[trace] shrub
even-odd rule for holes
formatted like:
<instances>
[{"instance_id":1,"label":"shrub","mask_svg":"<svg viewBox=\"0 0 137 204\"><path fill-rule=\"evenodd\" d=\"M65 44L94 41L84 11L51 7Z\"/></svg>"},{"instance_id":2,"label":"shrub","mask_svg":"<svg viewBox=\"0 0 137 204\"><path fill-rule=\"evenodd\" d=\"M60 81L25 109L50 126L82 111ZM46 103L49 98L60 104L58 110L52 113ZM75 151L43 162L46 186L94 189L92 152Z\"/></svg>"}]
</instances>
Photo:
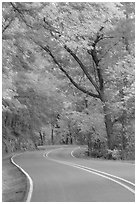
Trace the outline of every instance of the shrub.
<instances>
[{"instance_id":1,"label":"shrub","mask_svg":"<svg viewBox=\"0 0 137 204\"><path fill-rule=\"evenodd\" d=\"M111 159L116 160L121 159L121 151L116 149L113 150L107 149L106 154L104 156L105 159Z\"/></svg>"}]
</instances>

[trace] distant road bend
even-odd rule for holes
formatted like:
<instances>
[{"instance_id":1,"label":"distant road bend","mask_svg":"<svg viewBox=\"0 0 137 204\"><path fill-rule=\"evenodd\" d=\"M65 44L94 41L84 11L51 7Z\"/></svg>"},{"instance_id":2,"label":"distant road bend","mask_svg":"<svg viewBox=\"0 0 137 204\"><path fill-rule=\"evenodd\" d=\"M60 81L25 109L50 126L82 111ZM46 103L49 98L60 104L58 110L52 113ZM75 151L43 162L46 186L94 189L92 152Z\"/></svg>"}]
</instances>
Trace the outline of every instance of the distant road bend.
<instances>
[{"instance_id":1,"label":"distant road bend","mask_svg":"<svg viewBox=\"0 0 137 204\"><path fill-rule=\"evenodd\" d=\"M26 152L22 154L16 155L12 160L25 171L29 175L32 180L30 187L30 191L28 193L28 197L27 201L36 202L135 202L135 167L133 164L124 162L116 161L108 161L89 159L82 159L74 157L74 152L78 146L45 146L45 150L43 147L40 151L32 152Z\"/></svg>"}]
</instances>

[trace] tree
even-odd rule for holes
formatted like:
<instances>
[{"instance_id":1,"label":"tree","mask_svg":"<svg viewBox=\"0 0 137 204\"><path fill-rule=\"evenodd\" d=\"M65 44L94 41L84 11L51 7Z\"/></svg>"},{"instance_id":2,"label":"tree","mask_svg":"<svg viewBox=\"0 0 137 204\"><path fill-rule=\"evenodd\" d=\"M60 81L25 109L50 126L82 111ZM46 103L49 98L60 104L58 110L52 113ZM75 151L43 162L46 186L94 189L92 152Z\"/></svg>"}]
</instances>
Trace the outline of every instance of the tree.
<instances>
[{"instance_id":1,"label":"tree","mask_svg":"<svg viewBox=\"0 0 137 204\"><path fill-rule=\"evenodd\" d=\"M38 141L38 133L44 125L48 124L52 124L52 122L58 113L61 112L62 107L63 97L58 93L57 93L59 82L55 76L47 70L43 71L46 61L43 66L42 61L41 55L36 52L32 52L34 47L28 42L24 40L20 41L16 37L16 28L12 34L13 34L12 38L4 38L3 41L3 143L6 145L5 148L9 147L7 151L14 151L18 149L22 148L22 144L26 149L29 142L33 144L31 145L37 147ZM7 28L3 30L5 36L6 34ZM9 149L11 145L13 148Z\"/></svg>"},{"instance_id":2,"label":"tree","mask_svg":"<svg viewBox=\"0 0 137 204\"><path fill-rule=\"evenodd\" d=\"M114 125L111 102L111 92L115 89L114 85L110 90L110 78L111 72L117 63L117 69L122 69L119 65L123 59L129 57L127 55L134 56L132 51L130 50L133 45L134 47L134 3L130 4L130 9L127 10L129 4L123 3L87 3L62 3L16 3L14 2L6 5L16 16L16 20L18 20L18 26L24 28L19 31L19 29L15 30L14 35L20 39L24 39L30 44L49 62L50 66L47 66L46 69L53 68L55 74L61 79L63 79L61 73L57 71L56 66L63 73L76 88L87 95L100 100L104 114L104 119L107 135L108 148L112 149L113 147L112 141L113 137L113 123ZM116 83L116 79L114 76L113 78Z\"/></svg>"}]
</instances>

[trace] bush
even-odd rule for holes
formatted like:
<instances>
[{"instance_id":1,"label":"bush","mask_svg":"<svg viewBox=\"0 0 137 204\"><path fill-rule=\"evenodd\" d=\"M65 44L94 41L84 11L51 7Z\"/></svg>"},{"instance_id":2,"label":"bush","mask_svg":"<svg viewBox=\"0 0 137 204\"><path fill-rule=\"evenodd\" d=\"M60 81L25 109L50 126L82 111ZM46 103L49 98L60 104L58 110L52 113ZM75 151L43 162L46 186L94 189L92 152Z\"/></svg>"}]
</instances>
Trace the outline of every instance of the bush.
<instances>
[{"instance_id":1,"label":"bush","mask_svg":"<svg viewBox=\"0 0 137 204\"><path fill-rule=\"evenodd\" d=\"M91 149L93 150L89 149L85 152L88 156L90 156L95 158L99 158L104 157L104 155L106 151L107 150L99 149Z\"/></svg>"},{"instance_id":2,"label":"bush","mask_svg":"<svg viewBox=\"0 0 137 204\"><path fill-rule=\"evenodd\" d=\"M121 159L121 151L116 149L112 150L108 149L91 149L93 150L89 149L85 152L88 156L96 158L103 158L111 160L117 160Z\"/></svg>"},{"instance_id":3,"label":"bush","mask_svg":"<svg viewBox=\"0 0 137 204\"><path fill-rule=\"evenodd\" d=\"M88 151L86 152L88 156L90 156L96 158L104 157L104 156L106 153L106 140L105 142L104 138L98 138L96 135L96 138L88 143Z\"/></svg>"},{"instance_id":4,"label":"bush","mask_svg":"<svg viewBox=\"0 0 137 204\"><path fill-rule=\"evenodd\" d=\"M112 150L108 149L106 152L106 154L104 156L105 159L111 159L116 160L121 159L121 151L116 149Z\"/></svg>"}]
</instances>

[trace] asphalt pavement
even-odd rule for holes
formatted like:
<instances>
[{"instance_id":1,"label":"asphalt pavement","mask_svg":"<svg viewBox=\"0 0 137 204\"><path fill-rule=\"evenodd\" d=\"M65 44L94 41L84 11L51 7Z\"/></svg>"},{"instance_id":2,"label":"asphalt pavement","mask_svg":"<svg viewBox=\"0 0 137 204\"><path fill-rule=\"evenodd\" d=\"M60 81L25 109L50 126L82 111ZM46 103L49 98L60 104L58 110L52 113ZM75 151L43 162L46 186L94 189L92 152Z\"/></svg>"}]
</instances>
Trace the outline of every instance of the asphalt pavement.
<instances>
[{"instance_id":1,"label":"asphalt pavement","mask_svg":"<svg viewBox=\"0 0 137 204\"><path fill-rule=\"evenodd\" d=\"M135 200L134 186L135 180L135 165L130 163L123 162L117 161L107 161L91 159L83 159L75 158L74 153L78 147L74 146L49 146L51 147L46 147L39 151L30 152L26 152L15 157L14 158L14 162L17 164L27 172L31 178L33 182L33 190L30 197L31 197L30 201L33 202L134 202Z\"/></svg>"}]
</instances>

